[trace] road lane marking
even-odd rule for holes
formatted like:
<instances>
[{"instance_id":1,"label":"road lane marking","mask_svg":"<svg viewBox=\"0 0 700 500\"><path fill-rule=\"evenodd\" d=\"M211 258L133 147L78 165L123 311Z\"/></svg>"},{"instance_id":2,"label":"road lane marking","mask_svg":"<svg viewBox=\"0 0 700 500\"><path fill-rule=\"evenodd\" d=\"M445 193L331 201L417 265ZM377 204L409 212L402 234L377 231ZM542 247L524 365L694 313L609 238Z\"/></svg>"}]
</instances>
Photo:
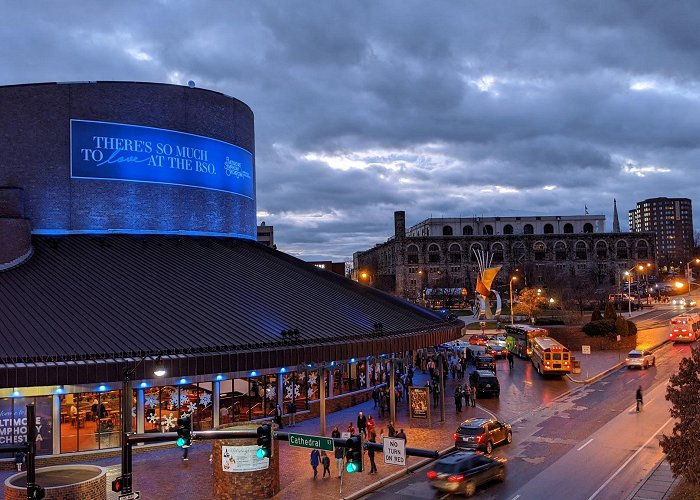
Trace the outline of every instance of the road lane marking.
<instances>
[{"instance_id":1,"label":"road lane marking","mask_svg":"<svg viewBox=\"0 0 700 500\"><path fill-rule=\"evenodd\" d=\"M488 410L483 407L479 406L481 405L477 405L474 407L478 408L483 411L490 415L493 419L498 420L497 416Z\"/></svg>"},{"instance_id":2,"label":"road lane marking","mask_svg":"<svg viewBox=\"0 0 700 500\"><path fill-rule=\"evenodd\" d=\"M594 440L595 439L591 438L584 444L577 449L577 451L581 451L584 448Z\"/></svg>"},{"instance_id":3,"label":"road lane marking","mask_svg":"<svg viewBox=\"0 0 700 500\"><path fill-rule=\"evenodd\" d=\"M593 500L614 478L636 457L656 436L666 426L674 419L670 417L657 431L653 433L649 439L630 457L598 488L587 500Z\"/></svg>"},{"instance_id":4,"label":"road lane marking","mask_svg":"<svg viewBox=\"0 0 700 500\"><path fill-rule=\"evenodd\" d=\"M516 499L520 498L520 496L518 493L516 496L511 499L512 500L518 500Z\"/></svg>"}]
</instances>

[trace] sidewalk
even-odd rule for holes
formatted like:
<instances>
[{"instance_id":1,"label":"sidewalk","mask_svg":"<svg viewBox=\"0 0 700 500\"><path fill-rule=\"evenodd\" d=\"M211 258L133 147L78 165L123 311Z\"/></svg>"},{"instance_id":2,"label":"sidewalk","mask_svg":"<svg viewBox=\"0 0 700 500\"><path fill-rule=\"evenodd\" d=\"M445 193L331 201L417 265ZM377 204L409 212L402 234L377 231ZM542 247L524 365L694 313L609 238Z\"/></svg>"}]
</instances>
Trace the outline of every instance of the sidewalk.
<instances>
[{"instance_id":1,"label":"sidewalk","mask_svg":"<svg viewBox=\"0 0 700 500\"><path fill-rule=\"evenodd\" d=\"M663 459L654 469L627 500L663 500L669 497L680 478L674 478L667 461Z\"/></svg>"}]
</instances>

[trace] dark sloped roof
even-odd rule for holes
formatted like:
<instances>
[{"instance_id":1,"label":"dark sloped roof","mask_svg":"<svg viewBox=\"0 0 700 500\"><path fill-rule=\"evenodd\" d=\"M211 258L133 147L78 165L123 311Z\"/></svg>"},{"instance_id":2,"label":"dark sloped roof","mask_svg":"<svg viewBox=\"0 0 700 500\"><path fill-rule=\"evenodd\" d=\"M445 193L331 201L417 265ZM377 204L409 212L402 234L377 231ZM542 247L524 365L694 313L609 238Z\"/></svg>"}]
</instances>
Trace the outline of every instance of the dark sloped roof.
<instances>
[{"instance_id":1,"label":"dark sloped roof","mask_svg":"<svg viewBox=\"0 0 700 500\"><path fill-rule=\"evenodd\" d=\"M146 353L163 354L188 365L180 370L192 374L190 365L195 362L197 373L246 366L261 368L288 365L299 360L312 361L323 356L376 354L378 349L392 348L396 353L416 347L416 335L430 335L419 340L421 345L457 338L462 324L458 321L447 321L436 313L323 270L285 254L245 240L181 237L111 235L102 237L79 235L59 237L34 237L35 255L22 266L0 273L0 363L17 368L17 363L33 363L89 365L103 359L105 364L124 357L137 357ZM282 329L299 331L292 341L282 338ZM221 353L236 353L236 362L221 360ZM243 363L240 354L246 352L252 361Z\"/></svg>"}]
</instances>

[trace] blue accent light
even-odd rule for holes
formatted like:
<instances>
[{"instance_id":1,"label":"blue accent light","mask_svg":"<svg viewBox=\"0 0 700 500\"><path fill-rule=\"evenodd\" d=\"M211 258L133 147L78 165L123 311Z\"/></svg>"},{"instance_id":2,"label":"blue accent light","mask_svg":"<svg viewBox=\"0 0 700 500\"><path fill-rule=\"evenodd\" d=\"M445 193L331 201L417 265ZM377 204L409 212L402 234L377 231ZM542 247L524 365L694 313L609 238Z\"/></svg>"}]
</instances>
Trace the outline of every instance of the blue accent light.
<instances>
[{"instance_id":1,"label":"blue accent light","mask_svg":"<svg viewBox=\"0 0 700 500\"><path fill-rule=\"evenodd\" d=\"M220 374L215 377L215 380L220 381L224 379L223 375Z\"/></svg>"},{"instance_id":2,"label":"blue accent light","mask_svg":"<svg viewBox=\"0 0 700 500\"><path fill-rule=\"evenodd\" d=\"M106 385L102 384L97 387L97 392L104 392L108 390L108 387Z\"/></svg>"},{"instance_id":3,"label":"blue accent light","mask_svg":"<svg viewBox=\"0 0 700 500\"><path fill-rule=\"evenodd\" d=\"M286 368L284 367L283 366L280 370L280 373L284 373L286 372Z\"/></svg>"},{"instance_id":4,"label":"blue accent light","mask_svg":"<svg viewBox=\"0 0 700 500\"><path fill-rule=\"evenodd\" d=\"M11 394L11 397L15 398L20 397L22 397L22 395L19 391L15 389Z\"/></svg>"},{"instance_id":5,"label":"blue accent light","mask_svg":"<svg viewBox=\"0 0 700 500\"><path fill-rule=\"evenodd\" d=\"M330 366L335 366L335 361L331 361Z\"/></svg>"},{"instance_id":6,"label":"blue accent light","mask_svg":"<svg viewBox=\"0 0 700 500\"><path fill-rule=\"evenodd\" d=\"M251 371L249 376L252 377L253 377L257 376L257 372L255 371Z\"/></svg>"},{"instance_id":7,"label":"blue accent light","mask_svg":"<svg viewBox=\"0 0 700 500\"><path fill-rule=\"evenodd\" d=\"M54 391L55 394L60 394L64 393L65 390L63 386L58 386Z\"/></svg>"},{"instance_id":8,"label":"blue accent light","mask_svg":"<svg viewBox=\"0 0 700 500\"><path fill-rule=\"evenodd\" d=\"M146 382L142 382L140 385L141 388L145 388L149 386L148 385Z\"/></svg>"},{"instance_id":9,"label":"blue accent light","mask_svg":"<svg viewBox=\"0 0 700 500\"><path fill-rule=\"evenodd\" d=\"M180 384L187 384L188 382L185 378L181 378L178 382Z\"/></svg>"},{"instance_id":10,"label":"blue accent light","mask_svg":"<svg viewBox=\"0 0 700 500\"><path fill-rule=\"evenodd\" d=\"M356 362L356 359L355 358L351 358L350 361L350 363L352 363Z\"/></svg>"},{"instance_id":11,"label":"blue accent light","mask_svg":"<svg viewBox=\"0 0 700 500\"><path fill-rule=\"evenodd\" d=\"M116 123L72 119L70 123L71 155L71 178L110 180L188 186L237 194L250 199L254 198L253 154L238 146L211 138L165 129Z\"/></svg>"}]
</instances>

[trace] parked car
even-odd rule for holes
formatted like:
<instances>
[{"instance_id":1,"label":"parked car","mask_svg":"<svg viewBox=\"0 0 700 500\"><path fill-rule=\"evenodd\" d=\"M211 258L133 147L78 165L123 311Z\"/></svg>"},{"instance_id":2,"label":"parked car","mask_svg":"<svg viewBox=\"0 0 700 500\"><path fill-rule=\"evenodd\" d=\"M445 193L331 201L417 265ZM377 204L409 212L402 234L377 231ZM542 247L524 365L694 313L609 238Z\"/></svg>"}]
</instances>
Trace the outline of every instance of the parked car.
<instances>
[{"instance_id":1,"label":"parked car","mask_svg":"<svg viewBox=\"0 0 700 500\"><path fill-rule=\"evenodd\" d=\"M492 355L495 358L506 358L508 351L505 346L497 345L493 345L491 346L487 345L485 353Z\"/></svg>"},{"instance_id":2,"label":"parked car","mask_svg":"<svg viewBox=\"0 0 700 500\"><path fill-rule=\"evenodd\" d=\"M486 352L483 354L477 355L475 358L475 365L477 370L489 370L495 373L496 367L495 359L492 354Z\"/></svg>"},{"instance_id":3,"label":"parked car","mask_svg":"<svg viewBox=\"0 0 700 500\"><path fill-rule=\"evenodd\" d=\"M655 366L655 355L649 351L643 350L631 350L628 354L625 360L626 365L629 369L634 367L642 369L646 369L650 366Z\"/></svg>"},{"instance_id":4,"label":"parked car","mask_svg":"<svg viewBox=\"0 0 700 500\"><path fill-rule=\"evenodd\" d=\"M493 458L474 452L458 452L442 458L436 461L433 468L426 474L431 487L442 492L453 494L462 494L469 497L475 494L477 488L493 480L501 481L505 480L505 459Z\"/></svg>"},{"instance_id":5,"label":"parked car","mask_svg":"<svg viewBox=\"0 0 700 500\"><path fill-rule=\"evenodd\" d=\"M511 425L493 419L483 418L470 418L461 423L454 435L455 447L461 449L479 450L484 451L489 455L492 451L494 446L501 444L510 444L512 441L512 430Z\"/></svg>"},{"instance_id":6,"label":"parked car","mask_svg":"<svg viewBox=\"0 0 700 500\"><path fill-rule=\"evenodd\" d=\"M484 370L477 370L470 375L470 381L476 385L477 396L491 395L500 396L500 384L497 377L493 372Z\"/></svg>"},{"instance_id":7,"label":"parked car","mask_svg":"<svg viewBox=\"0 0 700 500\"><path fill-rule=\"evenodd\" d=\"M485 346L488 340L488 337L484 335L476 334L478 335L472 335L469 339L469 344L474 345L476 345Z\"/></svg>"}]
</instances>

